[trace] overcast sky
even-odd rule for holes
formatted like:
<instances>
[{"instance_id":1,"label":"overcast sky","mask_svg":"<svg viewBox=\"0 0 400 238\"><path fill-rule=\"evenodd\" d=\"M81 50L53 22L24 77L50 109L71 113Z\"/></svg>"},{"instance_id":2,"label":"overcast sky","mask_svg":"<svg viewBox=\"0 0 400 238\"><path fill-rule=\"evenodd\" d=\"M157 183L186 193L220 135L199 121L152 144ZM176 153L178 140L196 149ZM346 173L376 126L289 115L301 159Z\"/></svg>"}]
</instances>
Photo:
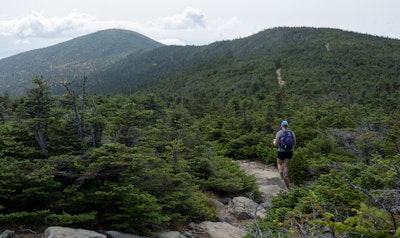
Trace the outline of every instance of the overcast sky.
<instances>
[{"instance_id":1,"label":"overcast sky","mask_svg":"<svg viewBox=\"0 0 400 238\"><path fill-rule=\"evenodd\" d=\"M20 52L49 46L103 29L116 28L132 30L165 44L186 45L204 45L223 40L229 40L248 36L266 29L281 26L306 26L335 28L363 33L400 39L400 0L156 0L24 0L1 0L0 9L0 59Z\"/></svg>"}]
</instances>

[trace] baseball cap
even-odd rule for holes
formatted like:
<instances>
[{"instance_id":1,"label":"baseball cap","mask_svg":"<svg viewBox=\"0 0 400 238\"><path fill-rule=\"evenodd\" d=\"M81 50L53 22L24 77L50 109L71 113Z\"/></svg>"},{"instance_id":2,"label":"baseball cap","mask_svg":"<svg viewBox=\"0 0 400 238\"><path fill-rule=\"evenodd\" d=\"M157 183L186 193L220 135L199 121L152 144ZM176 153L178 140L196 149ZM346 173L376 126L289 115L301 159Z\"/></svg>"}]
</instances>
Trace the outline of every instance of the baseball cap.
<instances>
[{"instance_id":1,"label":"baseball cap","mask_svg":"<svg viewBox=\"0 0 400 238\"><path fill-rule=\"evenodd\" d=\"M288 124L289 123L285 120L281 122L281 126L287 126Z\"/></svg>"}]
</instances>

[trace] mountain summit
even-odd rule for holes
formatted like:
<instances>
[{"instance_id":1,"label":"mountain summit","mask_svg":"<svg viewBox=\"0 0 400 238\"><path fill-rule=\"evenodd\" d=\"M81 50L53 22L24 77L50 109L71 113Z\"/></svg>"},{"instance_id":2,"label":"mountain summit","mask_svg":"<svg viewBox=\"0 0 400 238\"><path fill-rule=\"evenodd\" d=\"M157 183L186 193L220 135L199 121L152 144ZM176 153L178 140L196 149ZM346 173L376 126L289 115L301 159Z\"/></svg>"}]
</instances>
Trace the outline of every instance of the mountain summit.
<instances>
[{"instance_id":1,"label":"mountain summit","mask_svg":"<svg viewBox=\"0 0 400 238\"><path fill-rule=\"evenodd\" d=\"M136 32L126 30L114 29L100 31L73 39L56 45L19 54L0 60L0 93L8 92L11 95L19 95L24 93L24 89L30 86L32 77L36 75L42 76L47 80L55 84L66 80L71 81L79 77L92 74L94 72L122 59L128 55L135 52L139 52L163 46L164 45Z\"/></svg>"},{"instance_id":2,"label":"mountain summit","mask_svg":"<svg viewBox=\"0 0 400 238\"><path fill-rule=\"evenodd\" d=\"M202 95L206 92L228 91L241 88L245 85L254 84L254 88L268 88L283 87L295 94L319 95L338 100L354 100L358 97L365 99L378 96L381 90L397 92L400 87L398 81L399 77L400 41L398 40L327 28L293 27L281 27L266 30L244 38L227 41L222 41L202 46L166 46L137 33L124 30L109 30L101 31L50 47L31 51L0 60L0 93L8 92L10 96L22 95L31 85L32 76L39 75L49 82L53 93L65 93L65 89L60 88L60 82L71 82L79 80L86 76L88 80L86 85L89 92L107 94L129 93L160 90L160 93L167 91Z\"/></svg>"}]
</instances>

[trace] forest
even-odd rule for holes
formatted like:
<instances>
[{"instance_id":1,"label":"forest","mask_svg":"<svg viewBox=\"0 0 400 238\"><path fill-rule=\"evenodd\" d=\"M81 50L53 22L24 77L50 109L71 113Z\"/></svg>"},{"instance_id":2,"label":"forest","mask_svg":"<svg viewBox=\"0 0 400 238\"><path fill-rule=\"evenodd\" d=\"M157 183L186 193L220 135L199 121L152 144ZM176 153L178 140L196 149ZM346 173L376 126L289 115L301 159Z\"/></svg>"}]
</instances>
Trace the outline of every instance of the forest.
<instances>
[{"instance_id":1,"label":"forest","mask_svg":"<svg viewBox=\"0 0 400 238\"><path fill-rule=\"evenodd\" d=\"M83 76L79 79L61 84L64 94L53 94L47 79L38 75L32 77L33 86L22 96L12 97L6 93L0 94L0 178L0 228L19 227L36 228L53 225L95 229L115 229L149 235L161 230L176 228L191 221L216 220L216 211L209 201L214 197L251 196L258 200L260 196L254 177L245 174L233 160L258 160L268 165L276 163L276 150L271 143L283 119L289 121L290 129L296 133L297 145L290 167L291 191L274 198L265 218L258 221L260 229L252 228L247 237L319 237L323 235L334 237L400 237L400 107L400 42L396 40L353 33L303 28L273 29L280 38L265 38L265 31L248 39L211 44L209 49L219 49L219 57L205 59L199 64L189 64L157 80L149 81L127 94L99 94L86 89L87 83L97 79ZM278 84L277 73L279 68L284 84ZM267 45L262 54L257 41ZM241 57L242 51L250 52L251 57ZM267 47L275 40L280 43L272 48Z\"/></svg>"}]
</instances>

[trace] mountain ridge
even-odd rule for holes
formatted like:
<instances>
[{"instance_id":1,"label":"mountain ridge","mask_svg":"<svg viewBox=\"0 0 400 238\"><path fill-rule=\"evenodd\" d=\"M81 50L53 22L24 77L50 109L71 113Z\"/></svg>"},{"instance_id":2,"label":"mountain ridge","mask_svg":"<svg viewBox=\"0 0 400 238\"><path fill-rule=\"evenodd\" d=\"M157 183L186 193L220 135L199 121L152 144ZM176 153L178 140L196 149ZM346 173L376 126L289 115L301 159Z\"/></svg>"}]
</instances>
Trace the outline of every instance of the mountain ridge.
<instances>
[{"instance_id":1,"label":"mountain ridge","mask_svg":"<svg viewBox=\"0 0 400 238\"><path fill-rule=\"evenodd\" d=\"M163 46L164 45L140 34L132 31L116 29L108 29L75 38L71 40L47 47L33 50L22 53L0 60L0 86L3 92L6 91L12 95L20 95L23 93L17 88L26 88L30 86L30 82L33 76L38 75L42 76L47 80L55 84L59 83L59 80L72 80L77 77L82 77L91 73L95 70L106 66L125 57L132 52L137 52Z\"/></svg>"},{"instance_id":2,"label":"mountain ridge","mask_svg":"<svg viewBox=\"0 0 400 238\"><path fill-rule=\"evenodd\" d=\"M192 94L197 91L205 91L200 93L229 90L250 87L243 85L255 84L255 87L265 87L278 90L279 87L276 71L280 67L285 86L285 90L293 94L304 94L325 100L329 97L336 100L353 100L357 97L367 101L372 98L381 98L382 102L389 99L381 97L375 89L395 91L400 88L398 81L400 74L400 40L390 39L333 29L301 28L277 28L270 30L266 30L249 37L228 42L217 42L204 49L213 52L215 56L204 65L199 64L193 68L158 82L154 87L158 87L165 91L169 88L171 92L188 90ZM209 82L201 86L196 83L205 81ZM189 76L191 74L201 79L195 80ZM329 43L329 51L325 46ZM186 89L180 85L188 85ZM179 85L174 89L173 84ZM210 99L216 95L209 95ZM189 79L192 83L186 83Z\"/></svg>"},{"instance_id":3,"label":"mountain ridge","mask_svg":"<svg viewBox=\"0 0 400 238\"><path fill-rule=\"evenodd\" d=\"M345 94L350 94L348 88L352 86L348 78L356 78L357 87L372 68L382 79L395 88L400 88L393 80L391 76L398 77L400 71L394 65L399 61L400 41L395 39L381 37L330 28L290 27L279 27L265 30L250 36L233 40L216 42L202 46L165 46L137 33L140 38L150 45L141 45L133 50L126 49L122 45L116 55L110 46L108 52L103 55L98 42L91 47L95 57L84 55L65 64L59 64L46 74L46 70L27 73L20 64L21 69L16 70L4 77L4 64L11 61L0 60L0 86L4 93L4 84L10 88L14 85L28 85L33 75L40 74L48 81L65 80L72 81L85 76L89 78L87 85L90 92L108 94L131 93L151 87L159 87L153 83L162 84L171 91L179 91L187 78L195 84L203 80L214 81L209 86L214 87L222 84L226 80L230 81L253 74L273 80L273 84L267 82L268 87L275 85L277 66L281 67L283 80L288 79L288 86L303 85L298 91L307 91L309 87L313 87L317 85L314 80L324 81L318 88L311 91L326 92L331 88L336 88L336 95L340 90ZM103 41L111 42L119 30L99 31L92 34L100 34L109 33ZM90 42L72 48L76 53ZM25 67L43 69L43 65L37 60L39 67L27 66ZM26 73L22 83L18 76L22 72ZM374 83L367 77L367 87ZM19 57L30 58L27 52ZM64 92L60 90L53 90L57 93ZM179 85L175 89L170 85ZM193 81L196 76L201 79ZM36 51L44 53L44 49ZM8 84L3 83L5 77ZM64 46L61 42L57 47ZM80 70L73 71L78 66ZM61 60L56 57L53 61ZM326 85L335 86L326 88ZM120 31L126 33L130 31Z\"/></svg>"}]
</instances>

